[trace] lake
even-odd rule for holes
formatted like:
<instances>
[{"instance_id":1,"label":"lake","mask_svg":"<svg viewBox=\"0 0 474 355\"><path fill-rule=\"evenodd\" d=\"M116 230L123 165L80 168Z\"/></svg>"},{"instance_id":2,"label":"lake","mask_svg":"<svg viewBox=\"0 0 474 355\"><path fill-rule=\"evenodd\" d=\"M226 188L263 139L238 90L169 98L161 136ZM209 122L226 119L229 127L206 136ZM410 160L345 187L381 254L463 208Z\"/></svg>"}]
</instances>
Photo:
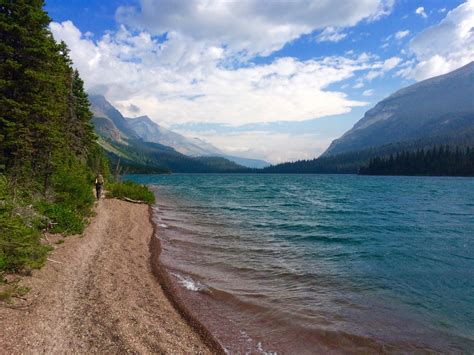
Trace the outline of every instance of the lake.
<instances>
[{"instance_id":1,"label":"lake","mask_svg":"<svg viewBox=\"0 0 474 355\"><path fill-rule=\"evenodd\" d=\"M126 178L150 185L157 196L157 203L153 208L158 237L163 247L161 259L178 286L180 295L191 310L230 352L270 353L275 352L312 353L324 351L426 351L460 352L474 350L474 178L408 177L375 177L348 175L251 175L175 174L171 175L135 175Z\"/></svg>"}]
</instances>

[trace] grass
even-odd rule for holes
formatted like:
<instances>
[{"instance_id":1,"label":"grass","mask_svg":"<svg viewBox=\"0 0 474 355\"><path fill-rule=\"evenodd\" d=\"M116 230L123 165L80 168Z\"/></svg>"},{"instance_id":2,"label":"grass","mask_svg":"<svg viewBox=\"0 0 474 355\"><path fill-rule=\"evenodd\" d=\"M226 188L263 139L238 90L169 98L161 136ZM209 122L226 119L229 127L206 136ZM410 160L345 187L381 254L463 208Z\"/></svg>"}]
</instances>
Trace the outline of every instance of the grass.
<instances>
[{"instance_id":1,"label":"grass","mask_svg":"<svg viewBox=\"0 0 474 355\"><path fill-rule=\"evenodd\" d=\"M124 182L115 182L111 183L106 186L107 190L108 190L107 197L114 198L128 198L133 200L140 201L150 204L155 203L155 196L145 185L141 185L130 181L126 181Z\"/></svg>"}]
</instances>

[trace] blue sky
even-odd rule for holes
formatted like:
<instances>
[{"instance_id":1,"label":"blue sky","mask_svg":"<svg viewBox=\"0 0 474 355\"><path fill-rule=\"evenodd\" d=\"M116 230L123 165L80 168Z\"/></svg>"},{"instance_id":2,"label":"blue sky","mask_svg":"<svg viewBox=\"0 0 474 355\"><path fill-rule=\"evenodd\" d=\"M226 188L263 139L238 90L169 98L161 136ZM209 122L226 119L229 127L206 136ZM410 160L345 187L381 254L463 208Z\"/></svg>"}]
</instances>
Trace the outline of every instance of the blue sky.
<instances>
[{"instance_id":1,"label":"blue sky","mask_svg":"<svg viewBox=\"0 0 474 355\"><path fill-rule=\"evenodd\" d=\"M273 1L249 0L240 2L209 0L166 1L161 0L111 1L74 1L48 0L45 7L53 20L51 29L56 39L65 41L71 49L71 55L90 92L103 94L127 116L148 115L158 123L190 136L202 138L229 153L276 162L316 157L322 153L332 140L347 131L373 105L398 89L418 81L456 69L474 59L474 0L314 0Z\"/></svg>"}]
</instances>

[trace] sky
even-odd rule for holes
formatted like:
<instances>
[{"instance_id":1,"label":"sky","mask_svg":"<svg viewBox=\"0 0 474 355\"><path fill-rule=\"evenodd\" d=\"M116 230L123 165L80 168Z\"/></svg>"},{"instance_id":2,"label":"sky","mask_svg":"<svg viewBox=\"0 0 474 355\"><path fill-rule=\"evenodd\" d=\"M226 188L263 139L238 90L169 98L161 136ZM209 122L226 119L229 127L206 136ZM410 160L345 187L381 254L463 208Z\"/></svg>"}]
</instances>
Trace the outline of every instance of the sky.
<instances>
[{"instance_id":1,"label":"sky","mask_svg":"<svg viewBox=\"0 0 474 355\"><path fill-rule=\"evenodd\" d=\"M324 152L331 142L353 126L376 103L397 90L421 80L449 72L474 60L474 0L251 0L229 1L207 0L46 0L46 9L53 21L50 28L56 40L63 40L69 46L74 64L80 72L89 93L103 95L127 117L147 115L159 124L188 136L201 138L230 154L267 160L272 163L314 158Z\"/></svg>"}]
</instances>

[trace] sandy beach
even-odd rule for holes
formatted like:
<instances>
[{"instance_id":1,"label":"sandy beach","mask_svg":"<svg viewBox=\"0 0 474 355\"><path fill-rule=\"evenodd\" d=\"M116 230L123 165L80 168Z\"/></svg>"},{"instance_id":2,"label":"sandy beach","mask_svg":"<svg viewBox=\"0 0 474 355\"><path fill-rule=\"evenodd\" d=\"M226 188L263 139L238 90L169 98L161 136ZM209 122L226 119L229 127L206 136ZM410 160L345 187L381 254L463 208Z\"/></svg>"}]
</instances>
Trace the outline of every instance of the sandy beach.
<instances>
[{"instance_id":1,"label":"sandy beach","mask_svg":"<svg viewBox=\"0 0 474 355\"><path fill-rule=\"evenodd\" d=\"M57 245L55 250L50 253L47 264L40 270L34 271L32 275L23 278L22 284L32 289L23 299L16 299L13 305L0 305L0 348L2 353L188 353L202 354L222 353L222 349L201 324L191 317L175 297L167 275L156 258L151 258L151 253L160 253L159 241L153 237L154 228L150 220L149 206L114 200L100 200L96 208L96 215L82 236L67 237L64 244Z\"/></svg>"}]
</instances>

